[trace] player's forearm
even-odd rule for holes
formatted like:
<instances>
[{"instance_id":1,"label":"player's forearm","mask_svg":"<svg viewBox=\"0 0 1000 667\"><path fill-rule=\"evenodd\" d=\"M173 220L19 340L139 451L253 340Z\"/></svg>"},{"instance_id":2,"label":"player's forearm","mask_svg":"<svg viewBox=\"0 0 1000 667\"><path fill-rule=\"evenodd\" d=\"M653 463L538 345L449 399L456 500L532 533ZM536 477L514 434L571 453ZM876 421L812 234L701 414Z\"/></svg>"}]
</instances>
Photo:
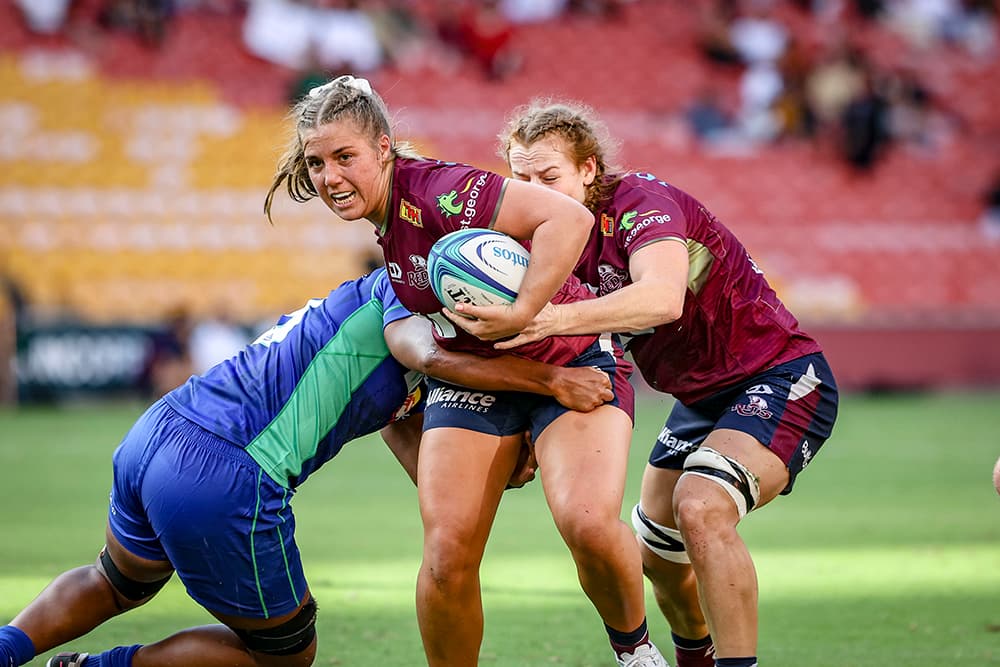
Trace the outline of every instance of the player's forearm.
<instances>
[{"instance_id":1,"label":"player's forearm","mask_svg":"<svg viewBox=\"0 0 1000 667\"><path fill-rule=\"evenodd\" d=\"M546 364L511 356L488 358L462 353L450 352L438 348L425 360L424 369L425 374L450 383L487 391L511 391L535 393L550 396L554 394L553 384L556 378L557 368Z\"/></svg>"},{"instance_id":2,"label":"player's forearm","mask_svg":"<svg viewBox=\"0 0 1000 667\"><path fill-rule=\"evenodd\" d=\"M636 283L596 299L591 299L554 306L556 315L554 325L556 329L548 335L573 335L612 332L635 333L674 321L680 317L682 304L678 299L671 299L657 287Z\"/></svg>"},{"instance_id":3,"label":"player's forearm","mask_svg":"<svg viewBox=\"0 0 1000 667\"><path fill-rule=\"evenodd\" d=\"M538 313L551 299L566 280L578 261L590 232L587 218L581 216L578 218L552 219L539 226L532 237L531 260L518 294L516 304L524 309L529 319Z\"/></svg>"}]
</instances>

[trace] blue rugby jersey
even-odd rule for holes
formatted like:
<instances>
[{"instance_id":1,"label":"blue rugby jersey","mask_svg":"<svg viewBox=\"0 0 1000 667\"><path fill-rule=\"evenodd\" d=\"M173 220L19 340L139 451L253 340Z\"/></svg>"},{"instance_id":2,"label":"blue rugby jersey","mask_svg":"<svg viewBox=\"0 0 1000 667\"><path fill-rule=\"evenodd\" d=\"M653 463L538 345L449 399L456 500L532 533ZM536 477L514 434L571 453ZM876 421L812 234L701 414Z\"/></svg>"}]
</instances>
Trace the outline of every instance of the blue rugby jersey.
<instances>
[{"instance_id":1,"label":"blue rugby jersey","mask_svg":"<svg viewBox=\"0 0 1000 667\"><path fill-rule=\"evenodd\" d=\"M353 439L379 430L396 418L422 376L403 367L390 354L383 336L383 326L411 315L396 298L383 268L365 277L342 284L323 299L312 299L302 308L279 319L276 325L235 356L168 393L163 400L187 419L238 447L244 448L275 482L293 489Z\"/></svg>"}]
</instances>

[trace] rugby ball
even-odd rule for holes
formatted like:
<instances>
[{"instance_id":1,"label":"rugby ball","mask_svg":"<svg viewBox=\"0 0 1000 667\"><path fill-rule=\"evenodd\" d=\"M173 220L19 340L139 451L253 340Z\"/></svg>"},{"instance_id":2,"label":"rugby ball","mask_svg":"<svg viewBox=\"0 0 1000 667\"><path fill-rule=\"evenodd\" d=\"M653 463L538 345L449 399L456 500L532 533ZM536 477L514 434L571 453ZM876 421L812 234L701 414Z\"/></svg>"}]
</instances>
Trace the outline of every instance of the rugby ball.
<instances>
[{"instance_id":1,"label":"rugby ball","mask_svg":"<svg viewBox=\"0 0 1000 667\"><path fill-rule=\"evenodd\" d=\"M466 228L449 233L437 240L429 252L427 266L430 282L435 295L444 306L453 310L456 303L470 303L478 306L508 304L514 301L529 262L530 254L517 240L501 232L483 228Z\"/></svg>"}]
</instances>

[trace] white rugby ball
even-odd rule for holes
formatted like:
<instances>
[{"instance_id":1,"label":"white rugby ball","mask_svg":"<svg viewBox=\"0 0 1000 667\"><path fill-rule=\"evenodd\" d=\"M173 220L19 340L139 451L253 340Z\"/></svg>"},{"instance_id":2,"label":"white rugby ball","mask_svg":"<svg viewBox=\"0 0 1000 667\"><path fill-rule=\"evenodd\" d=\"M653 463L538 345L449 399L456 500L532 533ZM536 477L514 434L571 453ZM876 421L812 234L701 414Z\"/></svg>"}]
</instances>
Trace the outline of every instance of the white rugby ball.
<instances>
[{"instance_id":1,"label":"white rugby ball","mask_svg":"<svg viewBox=\"0 0 1000 667\"><path fill-rule=\"evenodd\" d=\"M439 301L446 307L453 310L456 303L469 303L482 306L512 303L516 299L519 288L529 262L530 254L517 240L501 232L483 228L468 228L452 232L438 239L429 252L427 266L432 288Z\"/></svg>"}]
</instances>

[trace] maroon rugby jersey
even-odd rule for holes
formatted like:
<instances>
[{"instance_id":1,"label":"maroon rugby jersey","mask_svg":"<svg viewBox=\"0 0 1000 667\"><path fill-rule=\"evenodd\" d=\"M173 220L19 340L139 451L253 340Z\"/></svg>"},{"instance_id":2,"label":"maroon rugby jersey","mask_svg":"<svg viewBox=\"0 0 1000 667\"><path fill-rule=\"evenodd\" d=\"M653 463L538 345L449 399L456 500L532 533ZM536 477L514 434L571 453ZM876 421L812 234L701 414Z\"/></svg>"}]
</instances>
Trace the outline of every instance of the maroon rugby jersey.
<instances>
[{"instance_id":1,"label":"maroon rugby jersey","mask_svg":"<svg viewBox=\"0 0 1000 667\"><path fill-rule=\"evenodd\" d=\"M682 402L689 404L765 369L820 350L819 344L801 330L796 319L783 305L741 243L702 204L689 195L647 173L626 174L612 196L596 212L597 223L575 273L601 296L630 284L628 256L645 245L665 239L676 239L686 244L690 263L683 311L680 319L631 338L627 345L645 380L654 388L673 395Z\"/></svg>"},{"instance_id":2,"label":"maroon rugby jersey","mask_svg":"<svg viewBox=\"0 0 1000 667\"><path fill-rule=\"evenodd\" d=\"M500 175L462 164L398 158L395 162L386 226L377 231L379 244L382 248L388 274L397 297L412 312L430 316L435 323L435 337L445 349L470 352L483 356L498 356L492 341L482 341L456 327L440 313L442 306L431 289L427 269L427 256L433 243L444 234L463 228L493 226L504 194L506 179ZM554 337L519 347L509 352L518 356L562 366L577 357L596 340L597 335ZM592 298L591 292L572 276L552 300L553 304Z\"/></svg>"}]
</instances>

